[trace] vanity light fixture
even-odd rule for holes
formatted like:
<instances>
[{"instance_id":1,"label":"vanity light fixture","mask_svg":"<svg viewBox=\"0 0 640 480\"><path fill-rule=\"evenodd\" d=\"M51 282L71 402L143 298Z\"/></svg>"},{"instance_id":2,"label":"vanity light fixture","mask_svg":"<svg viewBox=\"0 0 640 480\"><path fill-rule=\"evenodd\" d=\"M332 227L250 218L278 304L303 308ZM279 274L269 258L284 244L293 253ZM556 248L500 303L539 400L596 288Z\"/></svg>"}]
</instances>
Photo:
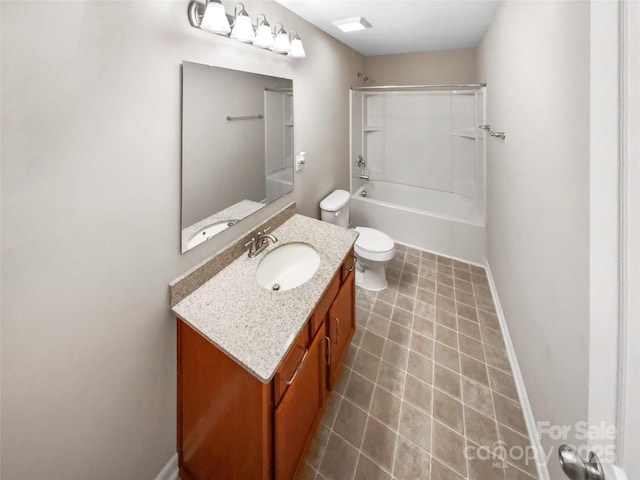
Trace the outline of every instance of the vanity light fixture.
<instances>
[{"instance_id":1,"label":"vanity light fixture","mask_svg":"<svg viewBox=\"0 0 640 480\"><path fill-rule=\"evenodd\" d=\"M373 27L367 20L362 17L353 17L334 21L333 24L338 28L344 32L350 32L367 29Z\"/></svg>"},{"instance_id":2,"label":"vanity light fixture","mask_svg":"<svg viewBox=\"0 0 640 480\"><path fill-rule=\"evenodd\" d=\"M252 43L255 38L255 33L251 24L251 20L242 3L238 3L235 7L235 18L231 32L231 38L246 43Z\"/></svg>"},{"instance_id":3,"label":"vanity light fixture","mask_svg":"<svg viewBox=\"0 0 640 480\"><path fill-rule=\"evenodd\" d=\"M274 46L274 37L271 31L271 27L263 13L260 13L257 18L257 29L253 45L262 48L268 49Z\"/></svg>"},{"instance_id":4,"label":"vanity light fixture","mask_svg":"<svg viewBox=\"0 0 640 480\"><path fill-rule=\"evenodd\" d=\"M294 31L289 33L291 49L288 53L288 56L294 58L305 58L306 54L302 44L302 42L298 34Z\"/></svg>"},{"instance_id":5,"label":"vanity light fixture","mask_svg":"<svg viewBox=\"0 0 640 480\"><path fill-rule=\"evenodd\" d=\"M228 35L231 30L224 7L220 0L207 0L205 5L196 1L192 1L189 5L188 14L191 25L197 28L213 33L223 35Z\"/></svg>"},{"instance_id":6,"label":"vanity light fixture","mask_svg":"<svg viewBox=\"0 0 640 480\"><path fill-rule=\"evenodd\" d=\"M271 50L277 53L284 54L288 54L291 50L291 44L288 36L286 31L281 23L277 22L274 27L275 31L275 42Z\"/></svg>"}]
</instances>

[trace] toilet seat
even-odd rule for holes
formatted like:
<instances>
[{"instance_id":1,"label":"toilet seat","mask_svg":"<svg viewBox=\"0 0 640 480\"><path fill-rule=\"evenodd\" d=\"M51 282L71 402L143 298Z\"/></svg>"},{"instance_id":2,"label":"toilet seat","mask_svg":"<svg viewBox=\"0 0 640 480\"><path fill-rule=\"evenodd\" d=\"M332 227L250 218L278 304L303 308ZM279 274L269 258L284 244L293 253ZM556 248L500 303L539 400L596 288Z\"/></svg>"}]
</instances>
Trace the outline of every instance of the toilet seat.
<instances>
[{"instance_id":1,"label":"toilet seat","mask_svg":"<svg viewBox=\"0 0 640 480\"><path fill-rule=\"evenodd\" d=\"M356 241L354 249L357 256L370 260L383 262L391 260L394 255L394 243L393 239L383 232L376 229L365 227L356 227L355 230L360 234Z\"/></svg>"}]
</instances>

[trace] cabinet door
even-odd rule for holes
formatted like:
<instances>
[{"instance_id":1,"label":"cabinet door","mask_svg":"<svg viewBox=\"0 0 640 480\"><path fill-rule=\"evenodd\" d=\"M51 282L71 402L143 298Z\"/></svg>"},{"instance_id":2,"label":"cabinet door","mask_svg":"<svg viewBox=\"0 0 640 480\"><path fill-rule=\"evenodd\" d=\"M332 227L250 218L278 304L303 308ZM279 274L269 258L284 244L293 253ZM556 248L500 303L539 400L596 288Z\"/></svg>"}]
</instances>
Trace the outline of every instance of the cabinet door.
<instances>
[{"instance_id":1,"label":"cabinet door","mask_svg":"<svg viewBox=\"0 0 640 480\"><path fill-rule=\"evenodd\" d=\"M275 410L274 417L275 480L289 480L293 479L294 474L309 441L322 406L322 401L324 378L323 372L324 336L320 331L305 352L297 368L287 382L289 385L280 403Z\"/></svg>"},{"instance_id":2,"label":"cabinet door","mask_svg":"<svg viewBox=\"0 0 640 480\"><path fill-rule=\"evenodd\" d=\"M343 360L354 333L355 329L355 307L354 303L355 291L354 273L352 270L348 275L332 305L329 310L327 321L327 331L330 341L330 345L329 388L333 388L338 372L339 367Z\"/></svg>"}]
</instances>

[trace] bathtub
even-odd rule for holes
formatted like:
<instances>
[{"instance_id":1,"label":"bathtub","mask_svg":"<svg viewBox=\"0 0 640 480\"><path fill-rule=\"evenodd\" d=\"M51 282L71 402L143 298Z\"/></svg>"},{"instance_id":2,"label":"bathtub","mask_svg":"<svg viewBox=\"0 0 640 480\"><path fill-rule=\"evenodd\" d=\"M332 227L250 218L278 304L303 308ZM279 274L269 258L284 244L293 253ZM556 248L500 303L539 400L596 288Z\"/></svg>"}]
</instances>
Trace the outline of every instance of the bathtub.
<instances>
[{"instance_id":1,"label":"bathtub","mask_svg":"<svg viewBox=\"0 0 640 480\"><path fill-rule=\"evenodd\" d=\"M356 226L364 226L378 229L386 233L399 243L484 266L486 262L486 232L483 214L471 201L459 195L382 181L368 181L352 195L351 208L351 225ZM362 196L362 191L366 191L366 197Z\"/></svg>"}]
</instances>

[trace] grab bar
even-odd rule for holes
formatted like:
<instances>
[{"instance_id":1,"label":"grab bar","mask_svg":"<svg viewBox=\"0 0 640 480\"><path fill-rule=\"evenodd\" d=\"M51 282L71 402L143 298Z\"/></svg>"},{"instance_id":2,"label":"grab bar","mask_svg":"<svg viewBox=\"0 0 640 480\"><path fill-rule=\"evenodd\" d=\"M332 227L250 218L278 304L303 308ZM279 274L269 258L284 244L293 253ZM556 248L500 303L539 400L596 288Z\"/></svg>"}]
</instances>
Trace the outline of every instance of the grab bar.
<instances>
[{"instance_id":1,"label":"grab bar","mask_svg":"<svg viewBox=\"0 0 640 480\"><path fill-rule=\"evenodd\" d=\"M491 130L491 126L487 124L488 125L480 125L479 128L486 130L487 130L490 136L499 138L504 140L506 136L506 132L495 132Z\"/></svg>"},{"instance_id":2,"label":"grab bar","mask_svg":"<svg viewBox=\"0 0 640 480\"><path fill-rule=\"evenodd\" d=\"M256 114L258 115L242 116L230 116L228 115L225 117L227 121L245 120L254 119L260 119L264 118L263 114Z\"/></svg>"}]
</instances>

